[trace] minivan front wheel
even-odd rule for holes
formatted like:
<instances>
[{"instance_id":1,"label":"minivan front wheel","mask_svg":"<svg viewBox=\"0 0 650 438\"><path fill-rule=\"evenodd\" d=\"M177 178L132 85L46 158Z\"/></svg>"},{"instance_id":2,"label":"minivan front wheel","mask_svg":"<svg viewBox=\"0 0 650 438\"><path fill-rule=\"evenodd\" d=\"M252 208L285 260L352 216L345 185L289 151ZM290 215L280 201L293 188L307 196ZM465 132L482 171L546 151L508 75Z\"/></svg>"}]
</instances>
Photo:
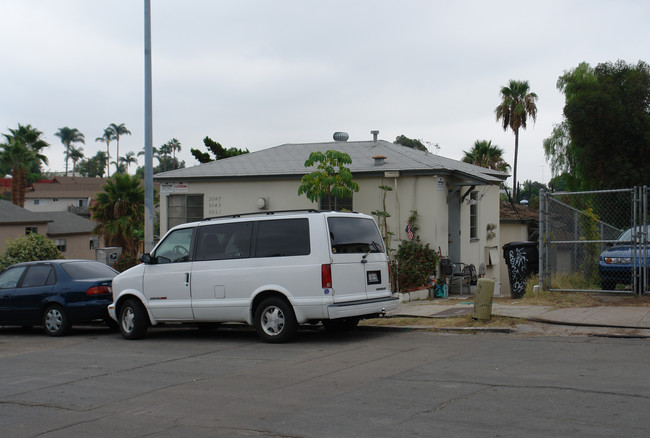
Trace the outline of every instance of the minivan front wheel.
<instances>
[{"instance_id":1,"label":"minivan front wheel","mask_svg":"<svg viewBox=\"0 0 650 438\"><path fill-rule=\"evenodd\" d=\"M126 300L120 308L118 321L120 331L123 337L130 340L140 339L144 337L148 328L149 322L147 313L142 304L135 299L131 298Z\"/></svg>"},{"instance_id":2,"label":"minivan front wheel","mask_svg":"<svg viewBox=\"0 0 650 438\"><path fill-rule=\"evenodd\" d=\"M284 299L277 297L270 297L262 301L255 311L254 323L258 336L264 341L274 343L279 343L288 341L296 335L298 325L291 305Z\"/></svg>"}]
</instances>

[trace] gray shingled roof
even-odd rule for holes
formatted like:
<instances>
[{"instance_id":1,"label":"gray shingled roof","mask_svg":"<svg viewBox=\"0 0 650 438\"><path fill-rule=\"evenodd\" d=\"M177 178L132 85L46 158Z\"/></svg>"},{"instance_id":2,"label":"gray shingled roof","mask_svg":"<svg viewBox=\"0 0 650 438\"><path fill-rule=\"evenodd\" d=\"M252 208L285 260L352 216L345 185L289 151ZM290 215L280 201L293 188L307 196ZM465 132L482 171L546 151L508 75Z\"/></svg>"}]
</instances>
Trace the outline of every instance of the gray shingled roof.
<instances>
[{"instance_id":1,"label":"gray shingled roof","mask_svg":"<svg viewBox=\"0 0 650 438\"><path fill-rule=\"evenodd\" d=\"M0 225L21 224L48 223L47 230L47 235L61 235L66 234L89 233L93 231L95 223L78 215L68 212L33 212L15 205L10 202L4 200L0 200Z\"/></svg>"},{"instance_id":2,"label":"gray shingled roof","mask_svg":"<svg viewBox=\"0 0 650 438\"><path fill-rule=\"evenodd\" d=\"M94 222L85 218L70 212L42 212L41 215L50 219L52 222L48 224L48 229L47 234L51 235L78 234L91 233L96 225Z\"/></svg>"},{"instance_id":3,"label":"gray shingled roof","mask_svg":"<svg viewBox=\"0 0 650 438\"><path fill-rule=\"evenodd\" d=\"M11 224L34 223L42 223L49 222L52 220L44 217L42 213L38 213L32 212L21 207L17 206L10 202L5 200L0 200L0 224L4 224L6 225Z\"/></svg>"},{"instance_id":4,"label":"gray shingled roof","mask_svg":"<svg viewBox=\"0 0 650 438\"><path fill-rule=\"evenodd\" d=\"M300 176L316 168L306 169L304 163L311 152L333 149L350 155L352 163L349 167L355 176L374 176L389 171L398 171L403 174L454 175L460 179L469 180L479 183L499 183L509 176L504 173L472 165L437 155L381 140L376 141L334 142L299 144L286 144L267 149L195 166L156 174L153 178L160 181L166 180L254 178L272 178ZM374 156L386 156L384 164L380 166L375 165Z\"/></svg>"}]
</instances>

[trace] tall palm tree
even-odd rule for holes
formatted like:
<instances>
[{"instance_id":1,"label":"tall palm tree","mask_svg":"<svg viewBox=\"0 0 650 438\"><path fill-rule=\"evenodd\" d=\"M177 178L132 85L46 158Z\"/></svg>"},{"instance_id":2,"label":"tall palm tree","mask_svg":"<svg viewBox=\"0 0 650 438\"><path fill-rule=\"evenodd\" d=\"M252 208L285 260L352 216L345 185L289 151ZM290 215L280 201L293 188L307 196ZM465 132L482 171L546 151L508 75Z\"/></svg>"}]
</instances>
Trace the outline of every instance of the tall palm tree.
<instances>
[{"instance_id":1,"label":"tall palm tree","mask_svg":"<svg viewBox=\"0 0 650 438\"><path fill-rule=\"evenodd\" d=\"M106 151L106 165L107 177L110 177L109 161L110 159L110 148L109 150L110 142L115 139L114 132L109 126L104 131L103 135L95 139L96 142L102 142L106 143L107 150Z\"/></svg>"},{"instance_id":2,"label":"tall palm tree","mask_svg":"<svg viewBox=\"0 0 650 438\"><path fill-rule=\"evenodd\" d=\"M73 175L75 174L76 170L76 166L78 161L84 158L83 147L76 148L72 145L70 148L69 156L73 163Z\"/></svg>"},{"instance_id":3,"label":"tall palm tree","mask_svg":"<svg viewBox=\"0 0 650 438\"><path fill-rule=\"evenodd\" d=\"M131 135L131 132L126 128L124 123L119 124L111 123L107 129L110 129L113 133L114 137L116 141L116 158L115 163L120 163L119 146L120 135Z\"/></svg>"},{"instance_id":4,"label":"tall palm tree","mask_svg":"<svg viewBox=\"0 0 650 438\"><path fill-rule=\"evenodd\" d=\"M137 256L140 235L144 225L144 189L138 176L131 176L127 174L116 174L113 179L108 180L103 192L99 192L96 197L96 201L90 208L93 220L98 221L94 232L103 237L108 246L121 246L125 255Z\"/></svg>"},{"instance_id":5,"label":"tall palm tree","mask_svg":"<svg viewBox=\"0 0 650 438\"><path fill-rule=\"evenodd\" d=\"M124 157L120 158L120 163L124 165L125 167L126 173L128 173L128 169L130 164L137 164L137 159L135 153L131 151L130 151L126 153Z\"/></svg>"},{"instance_id":6,"label":"tall palm tree","mask_svg":"<svg viewBox=\"0 0 650 438\"><path fill-rule=\"evenodd\" d=\"M526 123L529 115L535 123L537 111L536 101L538 97L535 93L530 91L530 87L528 81L522 81L510 80L508 85L501 88L500 93L502 101L495 109L496 121L502 121L504 132L509 128L515 133L515 147L513 167L514 172L513 177L513 198L517 199L516 195L517 187L517 163L519 139L519 128L527 129Z\"/></svg>"},{"instance_id":7,"label":"tall palm tree","mask_svg":"<svg viewBox=\"0 0 650 438\"><path fill-rule=\"evenodd\" d=\"M171 140L166 143L170 146L172 152L172 156L175 160L175 155L176 151L180 152L181 150L181 145L180 141L175 138L172 138Z\"/></svg>"},{"instance_id":8,"label":"tall palm tree","mask_svg":"<svg viewBox=\"0 0 650 438\"><path fill-rule=\"evenodd\" d=\"M18 129L9 129L10 134L2 134L8 142L13 138L20 140L32 150L38 154L44 148L50 145L40 137L44 134L39 130L30 126L30 124L24 125L18 124Z\"/></svg>"},{"instance_id":9,"label":"tall palm tree","mask_svg":"<svg viewBox=\"0 0 650 438\"><path fill-rule=\"evenodd\" d=\"M69 175L68 174L68 162L70 155L70 147L72 143L76 143L80 142L85 144L85 139L84 134L75 128L63 127L57 131L54 135L60 138L61 142L65 146L66 150L65 159L65 176Z\"/></svg>"},{"instance_id":10,"label":"tall palm tree","mask_svg":"<svg viewBox=\"0 0 650 438\"><path fill-rule=\"evenodd\" d=\"M2 149L0 152L0 162L7 168L11 168L12 180L12 203L20 207L24 207L26 182L26 175L27 171L34 162L42 162L47 164L47 157L34 151L20 138L10 138L6 143L1 145Z\"/></svg>"},{"instance_id":11,"label":"tall palm tree","mask_svg":"<svg viewBox=\"0 0 650 438\"><path fill-rule=\"evenodd\" d=\"M496 145L492 145L491 141L483 140L476 140L473 147L470 151L463 151L465 154L462 161L467 163L503 172L508 172L510 166L503 158L504 151Z\"/></svg>"}]
</instances>

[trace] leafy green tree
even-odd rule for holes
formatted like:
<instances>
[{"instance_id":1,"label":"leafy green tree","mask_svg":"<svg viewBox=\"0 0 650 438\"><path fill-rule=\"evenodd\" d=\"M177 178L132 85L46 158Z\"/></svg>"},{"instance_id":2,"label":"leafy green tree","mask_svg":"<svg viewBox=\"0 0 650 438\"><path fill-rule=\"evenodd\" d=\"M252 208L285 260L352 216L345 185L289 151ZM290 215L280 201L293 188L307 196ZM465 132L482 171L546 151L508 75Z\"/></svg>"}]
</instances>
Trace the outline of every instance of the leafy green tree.
<instances>
[{"instance_id":1,"label":"leafy green tree","mask_svg":"<svg viewBox=\"0 0 650 438\"><path fill-rule=\"evenodd\" d=\"M421 140L409 138L403 135L399 135L394 142L395 144L399 144L410 148L415 149L422 151L427 151L426 147L421 141Z\"/></svg>"},{"instance_id":2,"label":"leafy green tree","mask_svg":"<svg viewBox=\"0 0 650 438\"><path fill-rule=\"evenodd\" d=\"M107 129L111 130L113 137L116 141L116 160L113 162L118 170L119 171L120 156L119 153L119 146L120 136L125 135L131 135L131 133L126 127L124 123L119 124L111 123Z\"/></svg>"},{"instance_id":3,"label":"leafy green tree","mask_svg":"<svg viewBox=\"0 0 650 438\"><path fill-rule=\"evenodd\" d=\"M38 142L40 135L40 131L37 131L39 134L28 143L25 136L12 134L4 134L7 143L0 145L2 149L0 152L0 162L2 166L7 169L11 169L12 179L12 203L21 207L24 207L25 195L25 191L27 183L27 173L29 169L33 167L40 168L40 162L47 164L47 157L39 153L37 147L32 148L29 144L34 145L34 141Z\"/></svg>"},{"instance_id":4,"label":"leafy green tree","mask_svg":"<svg viewBox=\"0 0 650 438\"><path fill-rule=\"evenodd\" d=\"M113 130L109 127L105 129L104 128L104 132L102 136L95 139L96 142L102 142L106 144L106 167L107 177L110 177L109 161L110 159L110 142L115 139L115 135Z\"/></svg>"},{"instance_id":5,"label":"leafy green tree","mask_svg":"<svg viewBox=\"0 0 650 438\"><path fill-rule=\"evenodd\" d=\"M464 155L462 161L474 165L504 172L509 172L510 166L503 158L504 151L496 145L492 145L491 141L483 140L476 140L473 147L470 151L463 151Z\"/></svg>"},{"instance_id":6,"label":"leafy green tree","mask_svg":"<svg viewBox=\"0 0 650 438\"><path fill-rule=\"evenodd\" d=\"M57 131L54 135L60 138L61 142L65 147L65 176L69 175L68 174L68 163L70 156L70 149L72 143L85 143L85 139L84 134L75 128L63 127Z\"/></svg>"},{"instance_id":7,"label":"leafy green tree","mask_svg":"<svg viewBox=\"0 0 650 438\"><path fill-rule=\"evenodd\" d=\"M59 259L64 258L54 242L41 235L35 233L31 233L25 236L15 239L8 242L5 252L0 257L0 271L16 263L31 261Z\"/></svg>"},{"instance_id":8,"label":"leafy green tree","mask_svg":"<svg viewBox=\"0 0 650 438\"><path fill-rule=\"evenodd\" d=\"M299 195L305 194L306 197L313 202L318 202L322 197L327 197L329 209L332 210L332 201L334 197L340 199L352 196L352 192L359 192L359 185L353 181L353 177L351 171L344 165L352 163L351 157L348 154L333 150L329 150L324 153L320 152L312 152L305 163L305 167L310 167L317 164L317 170L303 176L298 191Z\"/></svg>"},{"instance_id":9,"label":"leafy green tree","mask_svg":"<svg viewBox=\"0 0 650 438\"><path fill-rule=\"evenodd\" d=\"M641 60L634 66L620 61L614 63L602 63L593 68L588 63L581 63L574 69L566 72L558 79L557 86L565 95L564 121L554 128L552 135L544 141L545 153L555 175L565 172L573 176L571 190L587 190L621 188L650 184L650 162L644 158L650 154L650 66Z\"/></svg>"},{"instance_id":10,"label":"leafy green tree","mask_svg":"<svg viewBox=\"0 0 650 438\"><path fill-rule=\"evenodd\" d=\"M101 151L98 151L95 156L88 159L82 159L76 169L83 175L90 177L97 177L95 176L104 177L104 172L108 169L107 164L108 160L105 152Z\"/></svg>"},{"instance_id":11,"label":"leafy green tree","mask_svg":"<svg viewBox=\"0 0 650 438\"><path fill-rule=\"evenodd\" d=\"M219 143L214 141L207 136L204 139L204 144L214 156L214 158L207 152L203 152L197 149L190 149L191 154L201 163L205 163L221 159L228 158L239 155L249 153L249 149L240 149L233 147L226 149Z\"/></svg>"},{"instance_id":12,"label":"leafy green tree","mask_svg":"<svg viewBox=\"0 0 650 438\"><path fill-rule=\"evenodd\" d=\"M173 138L167 142L172 153L172 158L176 159L175 154L176 152L180 152L182 147L180 141L175 138Z\"/></svg>"},{"instance_id":13,"label":"leafy green tree","mask_svg":"<svg viewBox=\"0 0 650 438\"><path fill-rule=\"evenodd\" d=\"M144 225L144 191L142 180L137 176L117 173L104 187L104 191L97 194L96 201L90 208L92 212L92 219L98 222L94 232L103 237L108 246L121 246L125 255L135 257L138 251L140 239Z\"/></svg>"},{"instance_id":14,"label":"leafy green tree","mask_svg":"<svg viewBox=\"0 0 650 438\"><path fill-rule=\"evenodd\" d=\"M508 86L502 87L500 91L501 99L501 103L496 107L495 112L497 121L501 121L505 132L509 127L514 133L515 137L515 146L513 166L513 197L517 199L517 165L519 142L519 128L526 129L528 116L536 121L537 109L536 102L538 97L535 93L530 91L530 87L528 81L522 81L510 80Z\"/></svg>"}]
</instances>

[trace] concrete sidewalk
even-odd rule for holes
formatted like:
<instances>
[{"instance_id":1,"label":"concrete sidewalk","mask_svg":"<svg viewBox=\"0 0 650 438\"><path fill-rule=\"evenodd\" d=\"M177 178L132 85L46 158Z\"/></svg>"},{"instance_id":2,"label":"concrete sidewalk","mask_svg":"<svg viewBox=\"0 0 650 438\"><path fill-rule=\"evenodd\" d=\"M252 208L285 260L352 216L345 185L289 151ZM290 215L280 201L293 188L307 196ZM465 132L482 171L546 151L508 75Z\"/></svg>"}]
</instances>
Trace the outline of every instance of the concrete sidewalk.
<instances>
[{"instance_id":1,"label":"concrete sidewalk","mask_svg":"<svg viewBox=\"0 0 650 438\"><path fill-rule=\"evenodd\" d=\"M628 307L604 306L585 308L568 308L554 309L548 306L512 305L492 303L492 315L520 318L528 320L531 324L522 324L513 331L520 333L528 333L539 332L547 334L557 334L611 336L650 337L650 307ZM435 301L427 300L418 300L401 303L397 309L389 313L389 316L439 318L464 315L473 313L474 307L473 303L447 304L448 300L443 304L439 304Z\"/></svg>"}]
</instances>

